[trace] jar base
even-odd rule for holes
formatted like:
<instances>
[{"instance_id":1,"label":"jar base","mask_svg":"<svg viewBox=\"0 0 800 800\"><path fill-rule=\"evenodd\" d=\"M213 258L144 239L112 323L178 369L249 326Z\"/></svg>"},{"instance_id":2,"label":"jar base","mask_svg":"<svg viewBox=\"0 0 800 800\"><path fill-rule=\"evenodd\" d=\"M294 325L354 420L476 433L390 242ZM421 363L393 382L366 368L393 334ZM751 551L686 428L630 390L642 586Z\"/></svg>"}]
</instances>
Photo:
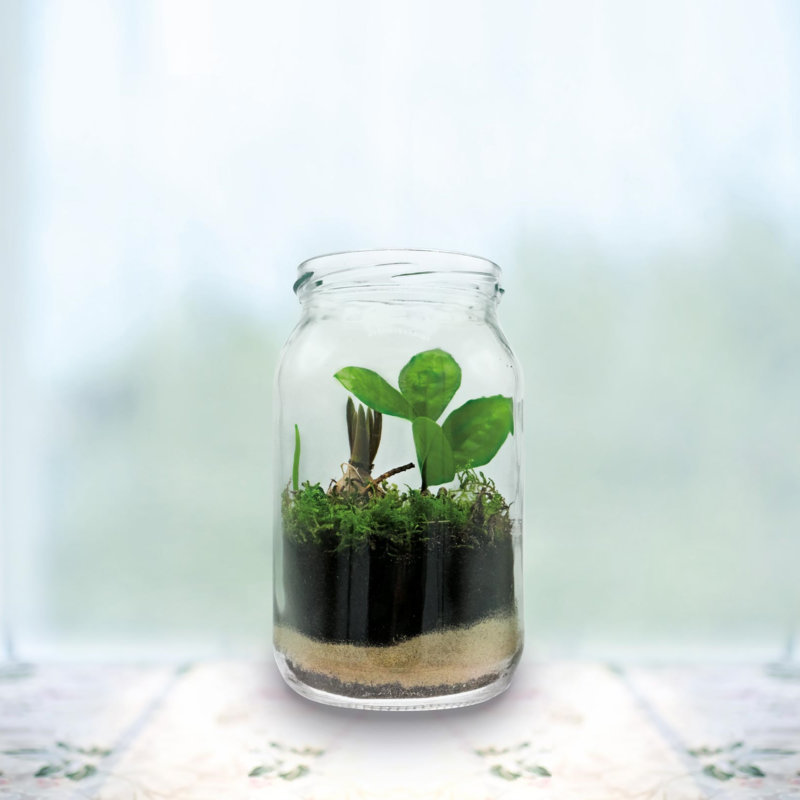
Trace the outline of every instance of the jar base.
<instances>
[{"instance_id":1,"label":"jar base","mask_svg":"<svg viewBox=\"0 0 800 800\"><path fill-rule=\"evenodd\" d=\"M312 701L331 706L363 710L390 711L405 711L438 710L463 707L477 704L490 700L505 691L510 684L519 657L519 653L501 670L495 671L467 684L400 687L396 685L362 686L332 681L329 677L299 669L280 652L275 649L274 654L279 671L288 686L300 695Z\"/></svg>"}]
</instances>

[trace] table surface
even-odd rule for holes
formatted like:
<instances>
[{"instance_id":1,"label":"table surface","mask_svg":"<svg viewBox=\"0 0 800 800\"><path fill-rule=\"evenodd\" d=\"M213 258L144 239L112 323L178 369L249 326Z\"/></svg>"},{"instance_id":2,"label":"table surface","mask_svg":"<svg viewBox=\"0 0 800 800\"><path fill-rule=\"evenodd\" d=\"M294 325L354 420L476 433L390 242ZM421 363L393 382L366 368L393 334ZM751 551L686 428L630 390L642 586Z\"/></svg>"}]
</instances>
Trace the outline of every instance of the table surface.
<instances>
[{"instance_id":1,"label":"table surface","mask_svg":"<svg viewBox=\"0 0 800 800\"><path fill-rule=\"evenodd\" d=\"M397 799L508 800L515 798L645 799L744 798L800 798L800 679L760 666L610 666L598 663L538 662L523 659L510 690L482 706L438 712L367 712L329 708L306 701L284 686L273 663L236 662L200 663L186 666L72 665L0 666L0 798L182 799L291 798L306 800Z\"/></svg>"}]
</instances>

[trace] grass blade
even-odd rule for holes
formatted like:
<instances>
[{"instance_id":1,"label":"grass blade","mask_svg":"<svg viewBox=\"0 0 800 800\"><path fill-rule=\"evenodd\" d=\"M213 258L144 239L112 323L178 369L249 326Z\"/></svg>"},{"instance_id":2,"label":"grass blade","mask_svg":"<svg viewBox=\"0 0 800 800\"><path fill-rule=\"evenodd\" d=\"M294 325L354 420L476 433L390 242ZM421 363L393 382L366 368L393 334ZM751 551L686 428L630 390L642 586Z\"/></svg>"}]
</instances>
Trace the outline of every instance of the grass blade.
<instances>
[{"instance_id":1,"label":"grass blade","mask_svg":"<svg viewBox=\"0 0 800 800\"><path fill-rule=\"evenodd\" d=\"M293 491L296 492L299 490L299 467L301 446L300 441L299 427L295 423L295 445L293 461L292 480Z\"/></svg>"}]
</instances>

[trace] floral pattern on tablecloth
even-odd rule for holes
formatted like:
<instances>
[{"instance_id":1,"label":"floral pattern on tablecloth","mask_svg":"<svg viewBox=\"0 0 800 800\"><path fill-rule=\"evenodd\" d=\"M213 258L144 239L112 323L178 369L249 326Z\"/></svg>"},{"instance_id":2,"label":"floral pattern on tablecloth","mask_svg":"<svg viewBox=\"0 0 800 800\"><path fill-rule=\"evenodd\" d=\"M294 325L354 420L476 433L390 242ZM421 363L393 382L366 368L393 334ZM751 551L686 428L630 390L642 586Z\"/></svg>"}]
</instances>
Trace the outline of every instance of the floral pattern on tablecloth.
<instances>
[{"instance_id":1,"label":"floral pattern on tablecloth","mask_svg":"<svg viewBox=\"0 0 800 800\"><path fill-rule=\"evenodd\" d=\"M632 689L649 709L652 718L676 749L685 753L689 770L703 787L708 796L735 800L756 797L760 800L787 800L800 797L800 680L790 675L781 677L762 667L707 666L628 669L626 677Z\"/></svg>"},{"instance_id":2,"label":"floral pattern on tablecloth","mask_svg":"<svg viewBox=\"0 0 800 800\"><path fill-rule=\"evenodd\" d=\"M15 800L58 798L105 800L231 800L246 798L309 800L518 800L532 798L598 800L678 800L725 799L794 800L800 793L800 683L754 667L610 669L599 664L523 662L510 690L499 698L477 707L438 712L380 713L323 707L300 698L285 687L271 663L203 663L187 668L119 666L44 666L0 672L0 799Z\"/></svg>"},{"instance_id":3,"label":"floral pattern on tablecloth","mask_svg":"<svg viewBox=\"0 0 800 800\"><path fill-rule=\"evenodd\" d=\"M169 688L175 669L166 667L152 667L92 665L50 666L0 665L0 797L24 800L52 797L90 796L108 773L114 761L116 747L124 743L126 736L137 734L136 726L146 711Z\"/></svg>"}]
</instances>

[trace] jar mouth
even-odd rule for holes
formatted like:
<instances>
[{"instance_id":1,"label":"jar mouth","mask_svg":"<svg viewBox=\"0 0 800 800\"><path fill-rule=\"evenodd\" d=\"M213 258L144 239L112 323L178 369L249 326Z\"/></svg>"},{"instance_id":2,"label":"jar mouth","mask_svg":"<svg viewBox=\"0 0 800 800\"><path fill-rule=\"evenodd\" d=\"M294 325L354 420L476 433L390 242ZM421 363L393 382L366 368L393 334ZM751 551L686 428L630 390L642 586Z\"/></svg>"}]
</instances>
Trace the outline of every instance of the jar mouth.
<instances>
[{"instance_id":1,"label":"jar mouth","mask_svg":"<svg viewBox=\"0 0 800 800\"><path fill-rule=\"evenodd\" d=\"M485 290L490 289L492 293L502 291L499 286L502 270L496 263L482 257L452 251L413 249L378 249L333 253L313 257L302 262L297 269L298 276L292 289L301 298L308 292L324 288L355 289L361 288L416 287L444 283L454 288Z\"/></svg>"}]
</instances>

